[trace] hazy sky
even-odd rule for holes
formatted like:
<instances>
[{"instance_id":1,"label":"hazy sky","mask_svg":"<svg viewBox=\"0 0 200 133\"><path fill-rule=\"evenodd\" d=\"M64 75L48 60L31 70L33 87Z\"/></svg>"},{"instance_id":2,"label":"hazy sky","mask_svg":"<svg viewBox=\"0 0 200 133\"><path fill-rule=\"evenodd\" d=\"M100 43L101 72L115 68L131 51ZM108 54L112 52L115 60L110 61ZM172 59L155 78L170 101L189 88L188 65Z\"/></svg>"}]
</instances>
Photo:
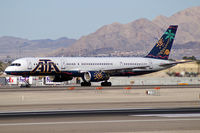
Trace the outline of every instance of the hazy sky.
<instances>
[{"instance_id":1,"label":"hazy sky","mask_svg":"<svg viewBox=\"0 0 200 133\"><path fill-rule=\"evenodd\" d=\"M196 6L200 6L200 0L0 0L0 36L12 36L30 39L56 39L62 37L76 38L77 39L83 36L94 32L103 25L110 24L114 22L119 22L125 24L133 21L139 18L147 18L151 20L160 15L170 16L178 11L191 7Z\"/></svg>"}]
</instances>

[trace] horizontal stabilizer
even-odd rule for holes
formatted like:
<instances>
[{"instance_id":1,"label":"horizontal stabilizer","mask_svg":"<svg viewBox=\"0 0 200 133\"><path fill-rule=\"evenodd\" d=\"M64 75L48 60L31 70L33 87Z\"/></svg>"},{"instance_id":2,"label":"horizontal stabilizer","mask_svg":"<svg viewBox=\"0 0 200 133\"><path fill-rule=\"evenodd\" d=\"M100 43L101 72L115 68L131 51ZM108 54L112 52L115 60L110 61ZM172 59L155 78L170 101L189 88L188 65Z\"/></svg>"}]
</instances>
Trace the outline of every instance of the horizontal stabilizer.
<instances>
[{"instance_id":1,"label":"horizontal stabilizer","mask_svg":"<svg viewBox=\"0 0 200 133\"><path fill-rule=\"evenodd\" d=\"M175 65L185 63L192 62L194 61L179 61L181 62L176 62L164 64L158 65L164 67Z\"/></svg>"}]
</instances>

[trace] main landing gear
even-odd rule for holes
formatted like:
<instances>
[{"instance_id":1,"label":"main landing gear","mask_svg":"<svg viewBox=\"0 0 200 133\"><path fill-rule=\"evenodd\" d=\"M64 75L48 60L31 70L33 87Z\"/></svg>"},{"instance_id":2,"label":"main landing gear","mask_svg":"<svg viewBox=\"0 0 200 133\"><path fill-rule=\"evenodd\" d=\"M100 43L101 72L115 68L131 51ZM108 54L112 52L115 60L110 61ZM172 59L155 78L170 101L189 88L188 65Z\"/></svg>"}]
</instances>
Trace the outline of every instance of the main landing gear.
<instances>
[{"instance_id":1,"label":"main landing gear","mask_svg":"<svg viewBox=\"0 0 200 133\"><path fill-rule=\"evenodd\" d=\"M106 82L102 82L101 85L102 86L112 86L112 83L110 82L104 81ZM81 82L81 86L91 86L91 82Z\"/></svg>"},{"instance_id":2,"label":"main landing gear","mask_svg":"<svg viewBox=\"0 0 200 133\"><path fill-rule=\"evenodd\" d=\"M91 82L81 82L81 86L91 86Z\"/></svg>"},{"instance_id":3,"label":"main landing gear","mask_svg":"<svg viewBox=\"0 0 200 133\"><path fill-rule=\"evenodd\" d=\"M102 86L111 86L113 84L110 82L104 81L106 82L102 82L101 85Z\"/></svg>"}]
</instances>

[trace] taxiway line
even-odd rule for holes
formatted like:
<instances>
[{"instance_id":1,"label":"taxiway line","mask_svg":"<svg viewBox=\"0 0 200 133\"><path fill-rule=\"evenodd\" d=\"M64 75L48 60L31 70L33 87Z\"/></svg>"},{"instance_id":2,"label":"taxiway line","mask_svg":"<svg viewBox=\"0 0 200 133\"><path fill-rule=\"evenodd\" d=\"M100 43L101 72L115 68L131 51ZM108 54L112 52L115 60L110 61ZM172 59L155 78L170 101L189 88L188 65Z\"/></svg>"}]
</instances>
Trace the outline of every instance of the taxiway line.
<instances>
[{"instance_id":1,"label":"taxiway line","mask_svg":"<svg viewBox=\"0 0 200 133\"><path fill-rule=\"evenodd\" d=\"M92 121L77 121L61 122L45 122L29 123L6 123L0 124L0 126L23 126L38 125L53 125L68 124L89 124L104 123L121 123L136 122L162 122L162 121L166 122L169 121L167 122L174 121L200 121L200 118L186 118L188 119L184 118L185 119L181 118L177 118L179 119L151 119L135 120L108 120Z\"/></svg>"}]
</instances>

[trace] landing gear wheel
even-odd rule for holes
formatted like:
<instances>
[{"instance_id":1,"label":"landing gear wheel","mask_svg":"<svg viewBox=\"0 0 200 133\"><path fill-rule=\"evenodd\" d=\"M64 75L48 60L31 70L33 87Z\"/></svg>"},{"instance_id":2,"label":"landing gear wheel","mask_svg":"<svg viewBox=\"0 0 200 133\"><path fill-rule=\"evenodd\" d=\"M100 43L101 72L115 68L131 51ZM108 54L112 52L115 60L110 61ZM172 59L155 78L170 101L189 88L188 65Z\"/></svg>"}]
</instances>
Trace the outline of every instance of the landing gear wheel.
<instances>
[{"instance_id":1,"label":"landing gear wheel","mask_svg":"<svg viewBox=\"0 0 200 133\"><path fill-rule=\"evenodd\" d=\"M91 82L81 82L81 86L91 86Z\"/></svg>"},{"instance_id":2,"label":"landing gear wheel","mask_svg":"<svg viewBox=\"0 0 200 133\"><path fill-rule=\"evenodd\" d=\"M110 82L103 82L102 81L101 86L112 86L112 83Z\"/></svg>"}]
</instances>

